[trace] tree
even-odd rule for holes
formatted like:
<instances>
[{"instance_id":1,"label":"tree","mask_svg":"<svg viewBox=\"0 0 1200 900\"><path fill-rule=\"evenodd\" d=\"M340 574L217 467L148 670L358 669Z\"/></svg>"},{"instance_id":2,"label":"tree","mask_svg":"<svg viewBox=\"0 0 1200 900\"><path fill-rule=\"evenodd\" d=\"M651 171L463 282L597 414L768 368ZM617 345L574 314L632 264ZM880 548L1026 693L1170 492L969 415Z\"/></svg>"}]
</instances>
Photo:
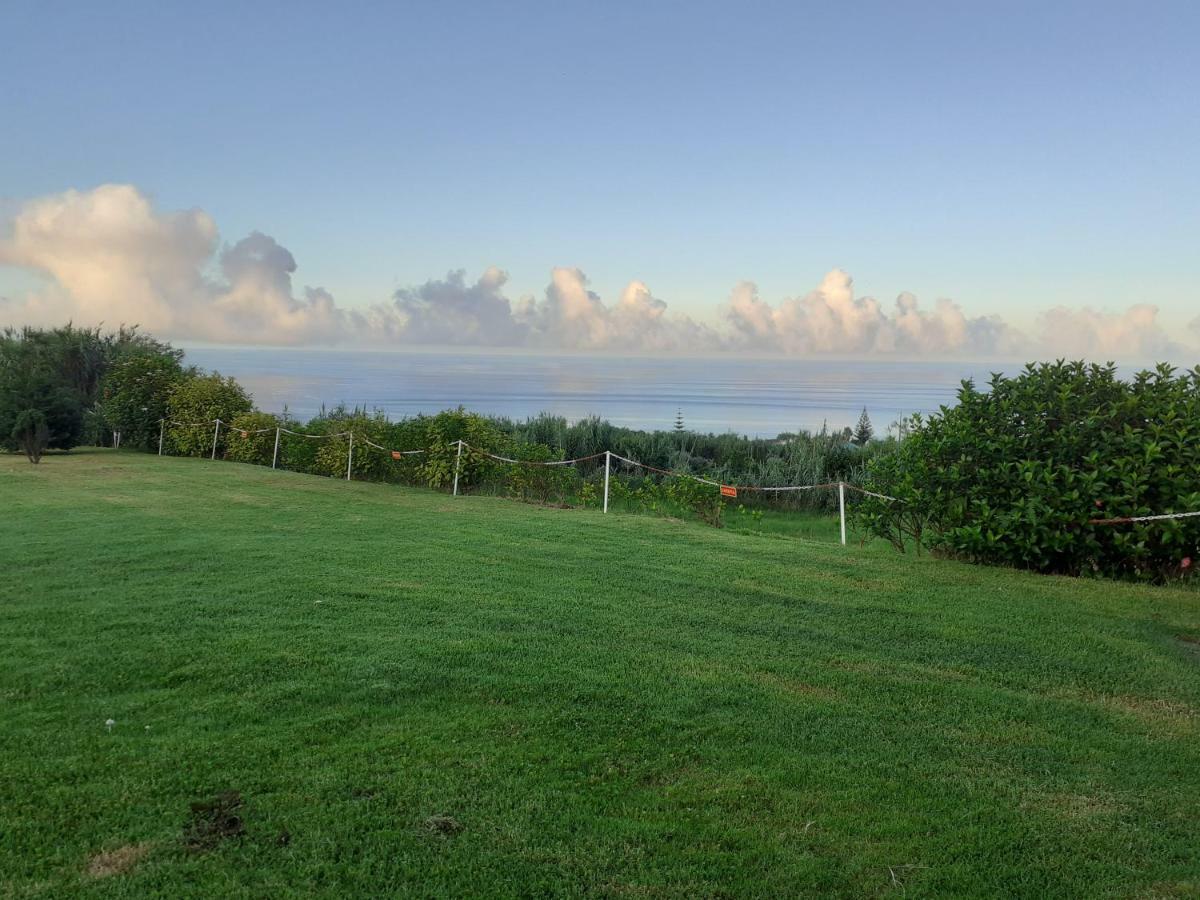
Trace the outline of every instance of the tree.
<instances>
[{"instance_id":1,"label":"tree","mask_svg":"<svg viewBox=\"0 0 1200 900\"><path fill-rule=\"evenodd\" d=\"M160 422L168 415L168 400L175 386L184 379L185 373L174 353L128 353L117 360L103 379L99 408L102 418L111 428L121 432L121 445L144 449L156 448L160 432Z\"/></svg>"},{"instance_id":2,"label":"tree","mask_svg":"<svg viewBox=\"0 0 1200 900\"><path fill-rule=\"evenodd\" d=\"M0 339L0 447L25 453L32 463L38 463L46 448L69 449L78 443L82 428L82 411L78 397L64 377L52 345L40 339L40 333L26 331L19 334L9 330Z\"/></svg>"},{"instance_id":3,"label":"tree","mask_svg":"<svg viewBox=\"0 0 1200 900\"><path fill-rule=\"evenodd\" d=\"M685 425L681 407L678 408L674 423L673 429L676 434L685 432Z\"/></svg>"},{"instance_id":4,"label":"tree","mask_svg":"<svg viewBox=\"0 0 1200 900\"><path fill-rule=\"evenodd\" d=\"M854 432L853 442L860 446L866 446L872 438L873 434L873 428L866 408L864 407L860 416Z\"/></svg>"}]
</instances>

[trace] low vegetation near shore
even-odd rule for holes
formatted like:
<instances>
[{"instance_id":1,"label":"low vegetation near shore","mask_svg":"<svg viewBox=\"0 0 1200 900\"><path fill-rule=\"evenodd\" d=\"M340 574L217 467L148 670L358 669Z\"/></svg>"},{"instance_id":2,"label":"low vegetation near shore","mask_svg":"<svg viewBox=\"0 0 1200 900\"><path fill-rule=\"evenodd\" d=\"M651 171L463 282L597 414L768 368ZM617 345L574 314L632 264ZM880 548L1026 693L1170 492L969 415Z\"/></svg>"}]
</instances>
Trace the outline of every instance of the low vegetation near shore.
<instances>
[{"instance_id":1,"label":"low vegetation near shore","mask_svg":"<svg viewBox=\"0 0 1200 900\"><path fill-rule=\"evenodd\" d=\"M19 897L408 895L729 896L1194 896L1200 888L1200 718L1200 605L1190 590L1043 576L896 553L881 542L863 548L717 530L683 522L446 495L421 488L338 481L225 462L82 450L29 463L0 455L0 759L0 894Z\"/></svg>"}]
</instances>

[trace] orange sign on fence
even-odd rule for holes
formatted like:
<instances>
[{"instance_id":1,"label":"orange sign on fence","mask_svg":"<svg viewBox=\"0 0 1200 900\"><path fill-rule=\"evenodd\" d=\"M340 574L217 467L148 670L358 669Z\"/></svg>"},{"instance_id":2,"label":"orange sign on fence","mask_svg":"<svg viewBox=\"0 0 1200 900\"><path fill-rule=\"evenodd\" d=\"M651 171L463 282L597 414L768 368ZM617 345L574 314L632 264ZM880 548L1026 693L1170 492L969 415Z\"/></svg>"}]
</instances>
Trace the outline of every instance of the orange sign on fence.
<instances>
[{"instance_id":1,"label":"orange sign on fence","mask_svg":"<svg viewBox=\"0 0 1200 900\"><path fill-rule=\"evenodd\" d=\"M720 490L721 496L725 497L736 498L737 496L737 491L736 487L727 485L721 485Z\"/></svg>"},{"instance_id":2,"label":"orange sign on fence","mask_svg":"<svg viewBox=\"0 0 1200 900\"><path fill-rule=\"evenodd\" d=\"M402 456L401 451L391 451L391 455L394 460L399 460Z\"/></svg>"}]
</instances>

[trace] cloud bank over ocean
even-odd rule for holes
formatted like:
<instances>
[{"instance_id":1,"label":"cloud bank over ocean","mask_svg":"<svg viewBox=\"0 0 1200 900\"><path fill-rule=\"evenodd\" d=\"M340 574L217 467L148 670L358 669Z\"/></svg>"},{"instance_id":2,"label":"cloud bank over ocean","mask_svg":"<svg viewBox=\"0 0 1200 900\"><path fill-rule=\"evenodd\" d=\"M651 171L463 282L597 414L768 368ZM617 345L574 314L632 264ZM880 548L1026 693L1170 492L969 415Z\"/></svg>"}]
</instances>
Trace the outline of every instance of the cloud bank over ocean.
<instances>
[{"instance_id":1,"label":"cloud bank over ocean","mask_svg":"<svg viewBox=\"0 0 1200 900\"><path fill-rule=\"evenodd\" d=\"M292 279L298 265L289 250L259 231L222 247L216 222L200 209L160 213L136 186L107 184L90 191L69 191L24 203L0 234L0 264L40 273L47 284L20 297L0 298L0 325L135 323L156 334L174 339L243 344L385 347L443 345L642 352L776 352L795 355L1048 356L1133 359L1179 356L1188 350L1165 333L1154 305L1142 303L1118 313L1058 306L1042 313L1032 334L1020 332L996 316L971 316L952 300L940 299L925 309L914 295L902 292L891 305L854 293L852 276L835 268L813 290L772 304L762 299L754 282L737 284L710 324L674 312L642 282L634 280L610 303L589 289L587 276L578 268L555 267L542 296L511 299L505 292L507 273L491 266L472 282L462 270L396 292L388 301L364 307L342 307L324 287L296 288ZM1192 337L1200 341L1200 317L1191 326Z\"/></svg>"}]
</instances>

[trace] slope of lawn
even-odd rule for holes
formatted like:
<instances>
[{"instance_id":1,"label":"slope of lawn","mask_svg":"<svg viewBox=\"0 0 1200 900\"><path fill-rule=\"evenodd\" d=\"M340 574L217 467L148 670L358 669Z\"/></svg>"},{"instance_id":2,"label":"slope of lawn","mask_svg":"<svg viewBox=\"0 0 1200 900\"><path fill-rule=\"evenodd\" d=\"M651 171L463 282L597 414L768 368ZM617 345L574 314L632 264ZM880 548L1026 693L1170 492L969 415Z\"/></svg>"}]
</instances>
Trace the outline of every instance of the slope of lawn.
<instances>
[{"instance_id":1,"label":"slope of lawn","mask_svg":"<svg viewBox=\"0 0 1200 900\"><path fill-rule=\"evenodd\" d=\"M0 455L0 896L732 896L1197 896L1200 885L1200 593L1014 574L868 548L735 533L662 519L558 509L304 476L227 463L95 451L48 456L40 466Z\"/></svg>"}]
</instances>

